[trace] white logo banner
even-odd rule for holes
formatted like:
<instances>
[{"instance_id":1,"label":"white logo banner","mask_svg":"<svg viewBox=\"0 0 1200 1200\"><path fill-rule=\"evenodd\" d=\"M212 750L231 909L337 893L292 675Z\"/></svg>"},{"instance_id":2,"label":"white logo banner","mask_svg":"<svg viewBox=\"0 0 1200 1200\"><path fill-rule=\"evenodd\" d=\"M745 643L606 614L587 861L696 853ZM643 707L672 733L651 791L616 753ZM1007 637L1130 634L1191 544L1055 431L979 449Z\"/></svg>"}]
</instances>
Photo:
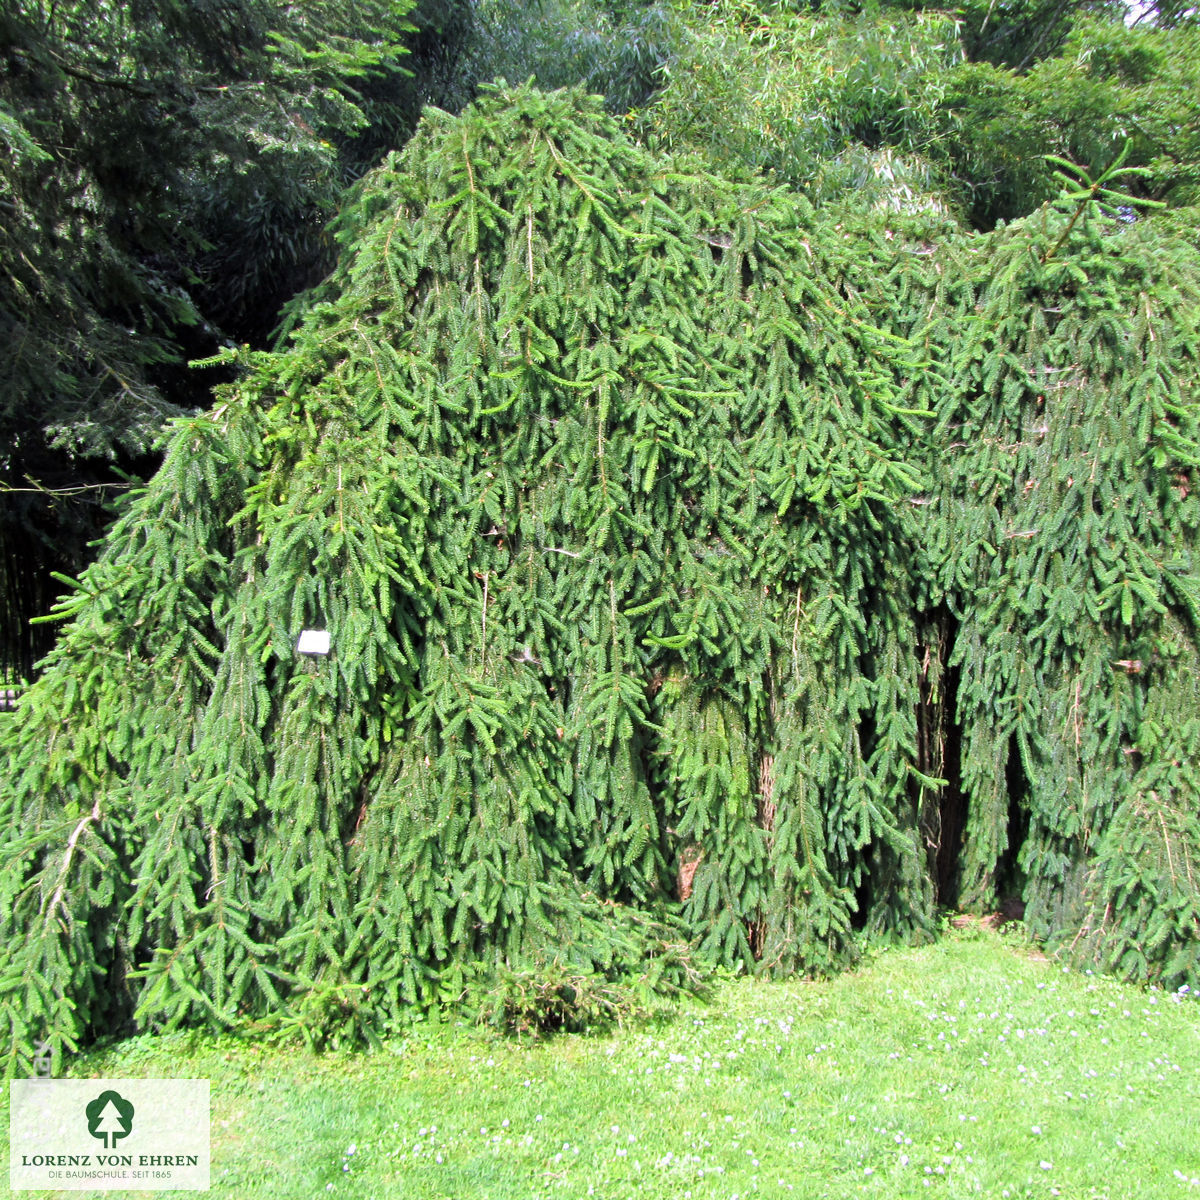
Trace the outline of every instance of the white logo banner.
<instances>
[{"instance_id":1,"label":"white logo banner","mask_svg":"<svg viewBox=\"0 0 1200 1200\"><path fill-rule=\"evenodd\" d=\"M10 1081L10 1185L13 1190L208 1190L210 1168L210 1081L206 1080L125 1079L34 1079Z\"/></svg>"}]
</instances>

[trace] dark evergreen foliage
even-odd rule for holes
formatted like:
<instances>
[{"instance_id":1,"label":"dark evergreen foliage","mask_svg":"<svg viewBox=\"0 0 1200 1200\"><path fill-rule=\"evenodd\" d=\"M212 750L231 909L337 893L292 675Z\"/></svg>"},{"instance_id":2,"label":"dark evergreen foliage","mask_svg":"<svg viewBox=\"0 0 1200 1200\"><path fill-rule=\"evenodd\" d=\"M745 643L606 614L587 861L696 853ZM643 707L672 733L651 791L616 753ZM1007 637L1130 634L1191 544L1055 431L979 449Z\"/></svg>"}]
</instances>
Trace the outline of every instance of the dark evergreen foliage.
<instances>
[{"instance_id":1,"label":"dark evergreen foliage","mask_svg":"<svg viewBox=\"0 0 1200 1200\"><path fill-rule=\"evenodd\" d=\"M1200 897L1193 863L1200 848L1194 707L1198 605L1196 468L1200 461L1200 413L1196 406L1200 257L1178 220L1130 220L1128 213L1075 198L987 237L933 245L928 228L907 238L877 296L897 330L923 338L946 371L911 381L914 400L938 409L922 461L933 487L910 506L915 539L922 545L930 611L947 608L952 644L943 643L943 667L954 681L954 715L940 727L959 739L960 777L950 783L967 805L954 899L982 911L1010 896L1024 900L1029 931L1075 960L1177 987L1200 974Z\"/></svg>"},{"instance_id":2,"label":"dark evergreen foliage","mask_svg":"<svg viewBox=\"0 0 1200 1200\"><path fill-rule=\"evenodd\" d=\"M26 673L46 650L28 620L45 613L52 569L75 571L91 557L85 548L112 515L102 504L123 486L111 467L151 473L160 460L152 455L166 419L207 404L212 380L183 366L227 342L266 344L282 303L329 272L333 256L325 228L344 186L407 137L434 85L438 55L461 34L465 3L418 8L409 0L313 0L301 6L263 0L197 4L190 0L12 1L0 6L0 491L0 671Z\"/></svg>"},{"instance_id":3,"label":"dark evergreen foliage","mask_svg":"<svg viewBox=\"0 0 1200 1200\"><path fill-rule=\"evenodd\" d=\"M869 936L931 936L937 899L985 907L1010 888L1027 899L1032 929L1084 960L1169 983L1195 978L1200 935L1196 782L1196 249L1167 230L1105 218L1091 200L976 239L896 217L837 223L785 191L731 184L627 143L596 100L525 90L488 99L457 119L431 111L406 150L362 182L341 223L342 265L298 310L286 349L243 356L244 373L207 414L176 423L164 468L134 499L59 614L68 622L39 682L3 730L0 1010L10 1071L46 1036L58 1052L117 1025L297 1028L312 1038L377 1039L419 1008L452 1004L515 1027L621 1014L634 1001L694 986L704 968L829 972L853 957L857 928ZM329 630L328 657L297 654L302 629Z\"/></svg>"}]
</instances>

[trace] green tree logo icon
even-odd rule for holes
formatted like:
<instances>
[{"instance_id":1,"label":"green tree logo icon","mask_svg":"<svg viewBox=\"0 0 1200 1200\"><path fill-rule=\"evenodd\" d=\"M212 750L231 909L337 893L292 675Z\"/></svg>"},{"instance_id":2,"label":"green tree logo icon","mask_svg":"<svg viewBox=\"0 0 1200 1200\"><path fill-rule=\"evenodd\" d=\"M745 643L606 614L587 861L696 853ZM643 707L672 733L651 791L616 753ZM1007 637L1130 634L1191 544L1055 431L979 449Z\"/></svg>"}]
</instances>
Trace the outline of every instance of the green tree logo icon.
<instances>
[{"instance_id":1,"label":"green tree logo icon","mask_svg":"<svg viewBox=\"0 0 1200 1200\"><path fill-rule=\"evenodd\" d=\"M112 1149L118 1139L128 1136L132 1129L134 1105L114 1090L106 1090L87 1105L85 1109L90 1135L103 1140L106 1149Z\"/></svg>"}]
</instances>

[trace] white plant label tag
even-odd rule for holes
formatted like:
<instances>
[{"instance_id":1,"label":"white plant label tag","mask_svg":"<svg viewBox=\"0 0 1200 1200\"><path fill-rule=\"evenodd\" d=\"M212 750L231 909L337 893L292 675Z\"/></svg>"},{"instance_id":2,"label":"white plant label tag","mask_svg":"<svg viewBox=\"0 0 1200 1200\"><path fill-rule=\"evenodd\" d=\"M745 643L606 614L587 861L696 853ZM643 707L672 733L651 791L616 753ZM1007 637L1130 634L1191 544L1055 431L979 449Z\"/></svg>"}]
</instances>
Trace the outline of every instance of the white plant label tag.
<instances>
[{"instance_id":1,"label":"white plant label tag","mask_svg":"<svg viewBox=\"0 0 1200 1200\"><path fill-rule=\"evenodd\" d=\"M303 630L300 634L296 649L298 653L304 654L323 655L330 653L330 635L328 631L320 630Z\"/></svg>"}]
</instances>

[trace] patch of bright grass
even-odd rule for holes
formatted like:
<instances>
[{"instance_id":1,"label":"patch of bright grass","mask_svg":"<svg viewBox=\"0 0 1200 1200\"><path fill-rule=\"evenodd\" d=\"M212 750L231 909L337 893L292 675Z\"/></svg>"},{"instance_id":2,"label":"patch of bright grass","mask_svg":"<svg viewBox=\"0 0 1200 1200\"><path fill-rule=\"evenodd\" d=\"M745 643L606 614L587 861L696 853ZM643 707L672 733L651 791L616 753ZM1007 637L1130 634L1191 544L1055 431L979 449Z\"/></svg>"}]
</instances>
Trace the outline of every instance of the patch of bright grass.
<instances>
[{"instance_id":1,"label":"patch of bright grass","mask_svg":"<svg viewBox=\"0 0 1200 1200\"><path fill-rule=\"evenodd\" d=\"M720 987L711 1005L686 1004L671 1021L592 1036L570 1035L523 1044L467 1028L432 1025L377 1055L319 1057L299 1051L189 1035L138 1039L77 1059L73 1076L210 1078L212 1082L212 1195L237 1198L348 1197L357 1200L532 1200L543 1197L663 1197L677 1200L743 1200L747 1197L1094 1197L1118 1200L1200 1196L1200 1002L1190 995L1155 992L1064 971L990 932L969 930L922 949L888 951L853 973L822 983L736 981Z\"/></svg>"}]
</instances>

